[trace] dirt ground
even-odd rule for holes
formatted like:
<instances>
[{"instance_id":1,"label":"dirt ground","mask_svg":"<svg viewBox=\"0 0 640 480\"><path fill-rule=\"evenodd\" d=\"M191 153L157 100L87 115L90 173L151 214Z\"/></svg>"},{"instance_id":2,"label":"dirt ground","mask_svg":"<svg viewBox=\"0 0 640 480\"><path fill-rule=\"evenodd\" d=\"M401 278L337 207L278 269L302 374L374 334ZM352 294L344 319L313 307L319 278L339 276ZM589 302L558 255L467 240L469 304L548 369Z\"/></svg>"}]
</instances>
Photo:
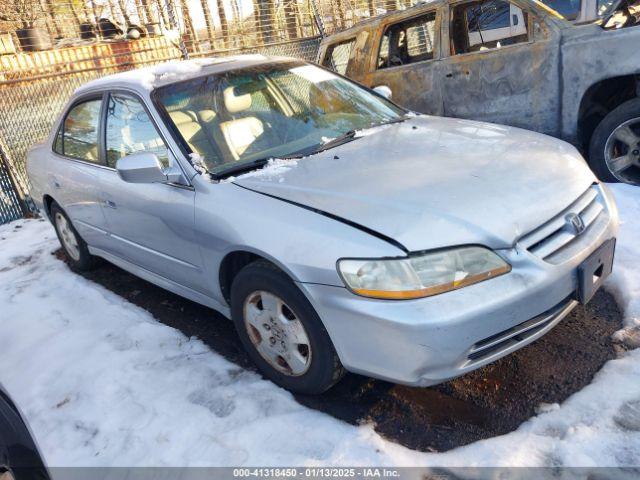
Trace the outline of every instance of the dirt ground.
<instances>
[{"instance_id":1,"label":"dirt ground","mask_svg":"<svg viewBox=\"0 0 640 480\"><path fill-rule=\"evenodd\" d=\"M486 367L446 383L427 388L411 388L350 374L331 390L320 396L295 396L300 403L353 424L372 422L380 434L410 448L425 451L443 451L482 439L510 432L533 415L540 404L560 402L589 383L594 375L606 361L615 357L615 349L620 347L613 344L611 336L621 325L622 315L612 296L601 289L587 306L580 306L542 339ZM147 310L159 321L182 331L185 335L198 337L213 350L239 366L254 370L235 333L232 323L216 312L172 294L106 263L84 276Z\"/></svg>"}]
</instances>

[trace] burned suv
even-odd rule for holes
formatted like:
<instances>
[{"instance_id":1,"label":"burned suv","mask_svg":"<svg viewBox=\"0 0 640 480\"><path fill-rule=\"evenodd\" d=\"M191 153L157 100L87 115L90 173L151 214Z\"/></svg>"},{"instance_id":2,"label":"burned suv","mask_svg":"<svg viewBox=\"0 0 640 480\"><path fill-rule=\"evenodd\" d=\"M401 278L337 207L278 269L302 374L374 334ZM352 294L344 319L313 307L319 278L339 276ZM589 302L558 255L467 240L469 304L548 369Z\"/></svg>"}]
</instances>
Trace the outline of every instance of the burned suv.
<instances>
[{"instance_id":1,"label":"burned suv","mask_svg":"<svg viewBox=\"0 0 640 480\"><path fill-rule=\"evenodd\" d=\"M526 128L558 137L574 144L584 153L596 174L605 181L640 182L640 27L625 28L637 24L634 7L628 3L611 5L611 23L607 18L585 25L573 25L552 9L532 0L435 0L411 8L372 19L325 39L319 51L319 62L370 87L389 86L397 103L423 113L482 120Z\"/></svg>"}]
</instances>

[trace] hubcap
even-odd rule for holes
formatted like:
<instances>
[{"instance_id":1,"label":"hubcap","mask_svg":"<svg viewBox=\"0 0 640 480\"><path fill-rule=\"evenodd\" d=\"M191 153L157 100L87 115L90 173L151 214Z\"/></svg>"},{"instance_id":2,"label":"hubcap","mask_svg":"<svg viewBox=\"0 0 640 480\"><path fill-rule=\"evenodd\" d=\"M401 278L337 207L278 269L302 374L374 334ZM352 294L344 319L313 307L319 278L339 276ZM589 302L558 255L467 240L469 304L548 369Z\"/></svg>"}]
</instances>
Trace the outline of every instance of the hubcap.
<instances>
[{"instance_id":1,"label":"hubcap","mask_svg":"<svg viewBox=\"0 0 640 480\"><path fill-rule=\"evenodd\" d=\"M68 255L74 260L79 261L80 257L80 252L76 236L64 215L57 211L55 218L56 227L59 233L64 248Z\"/></svg>"},{"instance_id":2,"label":"hubcap","mask_svg":"<svg viewBox=\"0 0 640 480\"><path fill-rule=\"evenodd\" d=\"M605 161L610 172L620 181L631 183L640 184L640 117L626 121L618 126L611 134L607 140L605 147Z\"/></svg>"},{"instance_id":3,"label":"hubcap","mask_svg":"<svg viewBox=\"0 0 640 480\"><path fill-rule=\"evenodd\" d=\"M299 376L305 374L310 365L312 352L309 339L306 331L302 323L291 308L280 297L265 291L255 291L246 298L243 308L245 327L252 343L262 358L278 371L289 376Z\"/></svg>"}]
</instances>

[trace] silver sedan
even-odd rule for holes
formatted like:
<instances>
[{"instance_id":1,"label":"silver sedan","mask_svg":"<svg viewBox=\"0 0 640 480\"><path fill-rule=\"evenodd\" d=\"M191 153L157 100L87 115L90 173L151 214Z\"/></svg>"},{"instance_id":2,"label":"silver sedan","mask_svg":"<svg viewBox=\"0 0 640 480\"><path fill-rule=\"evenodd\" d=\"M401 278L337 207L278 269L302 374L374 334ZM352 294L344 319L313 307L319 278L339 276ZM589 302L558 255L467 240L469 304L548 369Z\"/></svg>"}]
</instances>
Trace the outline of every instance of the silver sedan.
<instances>
[{"instance_id":1,"label":"silver sedan","mask_svg":"<svg viewBox=\"0 0 640 480\"><path fill-rule=\"evenodd\" d=\"M233 320L245 349L264 375L285 388L304 393L321 393L337 382L346 370L410 385L431 385L468 372L521 348L549 331L580 302L587 302L611 270L618 216L611 194L598 182L573 146L540 134L486 123L418 115L398 107L385 96L314 65L290 59L246 56L172 63L114 75L88 83L76 91L47 140L30 151L27 164L34 200L52 221L73 269L91 268L99 256L161 287L217 310Z\"/></svg>"}]
</instances>

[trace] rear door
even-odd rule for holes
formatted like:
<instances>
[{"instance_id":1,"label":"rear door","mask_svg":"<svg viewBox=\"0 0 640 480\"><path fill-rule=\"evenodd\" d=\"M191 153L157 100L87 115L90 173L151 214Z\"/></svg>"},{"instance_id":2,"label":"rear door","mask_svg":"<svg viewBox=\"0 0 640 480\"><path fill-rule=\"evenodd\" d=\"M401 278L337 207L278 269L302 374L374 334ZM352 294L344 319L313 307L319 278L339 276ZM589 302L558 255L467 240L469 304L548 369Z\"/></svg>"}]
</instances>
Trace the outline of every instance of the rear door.
<instances>
[{"instance_id":1,"label":"rear door","mask_svg":"<svg viewBox=\"0 0 640 480\"><path fill-rule=\"evenodd\" d=\"M369 66L369 72L364 81L368 87L387 86L392 90L392 99L400 105L423 113L440 115L443 111L440 87L437 82L439 78L440 36L440 15L435 7L431 9L422 10L420 14L382 25L378 38L374 40L373 59Z\"/></svg>"},{"instance_id":2,"label":"rear door","mask_svg":"<svg viewBox=\"0 0 640 480\"><path fill-rule=\"evenodd\" d=\"M165 167L169 167L175 160L141 99L129 92L112 92L106 100L104 147L108 170L101 176L101 192L104 202L109 231L109 252L136 265L181 285L201 292L204 288L200 250L195 241L194 222L194 209L195 191L191 186L166 183L139 184L123 182L115 169L118 160L127 155L143 151L155 153Z\"/></svg>"},{"instance_id":3,"label":"rear door","mask_svg":"<svg viewBox=\"0 0 640 480\"><path fill-rule=\"evenodd\" d=\"M75 101L66 112L56 134L51 154L51 166L48 176L49 189L55 201L59 203L70 218L81 237L91 246L100 248L106 246L106 219L101 205L99 175L106 167L99 145L101 130L101 119L103 104L103 93L98 93L82 97Z\"/></svg>"},{"instance_id":4,"label":"rear door","mask_svg":"<svg viewBox=\"0 0 640 480\"><path fill-rule=\"evenodd\" d=\"M443 76L438 79L442 86L445 116L476 119L516 126L558 135L559 103L559 34L549 29L531 12L524 11L514 3L504 0L477 0L452 3L448 11L448 35L450 40L446 56L442 59Z\"/></svg>"}]
</instances>

